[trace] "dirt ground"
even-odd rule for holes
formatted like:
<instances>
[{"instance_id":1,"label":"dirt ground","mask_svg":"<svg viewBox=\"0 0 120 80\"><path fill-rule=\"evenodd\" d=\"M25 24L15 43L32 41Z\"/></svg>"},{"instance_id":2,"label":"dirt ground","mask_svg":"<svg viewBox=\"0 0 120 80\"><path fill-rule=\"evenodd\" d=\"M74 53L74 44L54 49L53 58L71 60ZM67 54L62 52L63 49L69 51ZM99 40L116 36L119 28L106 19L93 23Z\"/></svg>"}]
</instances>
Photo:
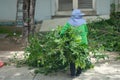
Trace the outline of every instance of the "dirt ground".
<instances>
[{"instance_id":1,"label":"dirt ground","mask_svg":"<svg viewBox=\"0 0 120 80\"><path fill-rule=\"evenodd\" d=\"M12 37L8 37L6 38L0 39L0 51L19 51L24 50L24 48L22 42L20 38Z\"/></svg>"},{"instance_id":2,"label":"dirt ground","mask_svg":"<svg viewBox=\"0 0 120 80\"><path fill-rule=\"evenodd\" d=\"M7 37L5 38L0 38L0 51L23 51L24 50L24 46L22 45L26 45L21 41L21 38L19 37ZM22 29L23 28L12 26L2 26L4 27L0 26L0 29L10 32L14 32L15 31L19 33L21 33ZM35 32L39 32L41 25L41 21L40 23L36 25L36 27Z\"/></svg>"}]
</instances>

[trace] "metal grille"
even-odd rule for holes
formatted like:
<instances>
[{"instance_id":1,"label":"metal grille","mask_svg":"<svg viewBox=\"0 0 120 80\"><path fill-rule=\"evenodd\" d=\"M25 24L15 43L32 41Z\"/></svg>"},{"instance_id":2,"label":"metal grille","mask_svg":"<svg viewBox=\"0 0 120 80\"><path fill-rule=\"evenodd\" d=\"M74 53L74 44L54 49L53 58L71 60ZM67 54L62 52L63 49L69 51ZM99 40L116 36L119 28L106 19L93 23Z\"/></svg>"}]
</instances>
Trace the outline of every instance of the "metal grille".
<instances>
[{"instance_id":1,"label":"metal grille","mask_svg":"<svg viewBox=\"0 0 120 80\"><path fill-rule=\"evenodd\" d=\"M87 9L92 8L92 0L78 0L78 8L82 9L86 9L87 7Z\"/></svg>"},{"instance_id":2,"label":"metal grille","mask_svg":"<svg viewBox=\"0 0 120 80\"><path fill-rule=\"evenodd\" d=\"M59 11L61 11L72 10L73 8L73 0L59 0Z\"/></svg>"}]
</instances>

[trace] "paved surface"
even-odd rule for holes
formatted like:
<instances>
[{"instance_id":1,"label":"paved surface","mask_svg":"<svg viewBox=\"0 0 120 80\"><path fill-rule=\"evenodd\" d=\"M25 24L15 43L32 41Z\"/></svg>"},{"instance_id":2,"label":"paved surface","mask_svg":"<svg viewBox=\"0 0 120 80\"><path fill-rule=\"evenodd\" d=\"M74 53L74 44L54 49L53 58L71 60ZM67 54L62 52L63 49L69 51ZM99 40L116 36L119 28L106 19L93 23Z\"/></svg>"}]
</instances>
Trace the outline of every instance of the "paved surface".
<instances>
[{"instance_id":1,"label":"paved surface","mask_svg":"<svg viewBox=\"0 0 120 80\"><path fill-rule=\"evenodd\" d=\"M17 68L13 65L10 65L4 66L1 68L0 69L0 80L120 80L120 61L117 61L115 60L116 56L119 56L115 53L105 53L109 55L109 59L105 60L102 60L98 63L94 65L96 66L92 69L88 70L85 72L84 72L79 76L75 78L71 78L69 75L69 71L68 73L61 72L55 73L48 75L39 74L35 75L34 73L34 69L29 70L28 67L23 67ZM7 62L10 61L7 59L13 58L13 55L16 54L17 54L18 58L21 59L24 57L22 56L24 52L22 51L0 51L0 60Z\"/></svg>"}]
</instances>

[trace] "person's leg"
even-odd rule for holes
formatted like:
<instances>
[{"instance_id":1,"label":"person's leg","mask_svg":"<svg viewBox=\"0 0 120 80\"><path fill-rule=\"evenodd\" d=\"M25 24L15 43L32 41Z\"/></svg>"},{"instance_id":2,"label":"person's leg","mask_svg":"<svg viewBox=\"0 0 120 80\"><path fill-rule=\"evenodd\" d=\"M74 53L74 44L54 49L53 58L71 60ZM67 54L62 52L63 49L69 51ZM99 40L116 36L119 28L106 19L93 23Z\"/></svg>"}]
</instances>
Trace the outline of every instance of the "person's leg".
<instances>
[{"instance_id":1,"label":"person's leg","mask_svg":"<svg viewBox=\"0 0 120 80\"><path fill-rule=\"evenodd\" d=\"M75 63L71 62L70 64L70 68L71 76L75 76L76 72L75 67Z\"/></svg>"},{"instance_id":2,"label":"person's leg","mask_svg":"<svg viewBox=\"0 0 120 80\"><path fill-rule=\"evenodd\" d=\"M82 70L79 66L77 69L76 76L79 76L81 74Z\"/></svg>"}]
</instances>

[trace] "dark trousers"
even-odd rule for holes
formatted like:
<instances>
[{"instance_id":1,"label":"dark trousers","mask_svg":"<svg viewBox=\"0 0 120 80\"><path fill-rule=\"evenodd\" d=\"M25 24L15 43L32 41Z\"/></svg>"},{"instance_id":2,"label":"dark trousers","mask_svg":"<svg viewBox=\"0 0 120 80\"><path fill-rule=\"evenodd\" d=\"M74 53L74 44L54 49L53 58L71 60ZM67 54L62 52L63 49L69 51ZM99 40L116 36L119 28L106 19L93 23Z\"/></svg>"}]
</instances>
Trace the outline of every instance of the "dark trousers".
<instances>
[{"instance_id":1,"label":"dark trousers","mask_svg":"<svg viewBox=\"0 0 120 80\"><path fill-rule=\"evenodd\" d=\"M79 66L76 70L75 65L75 63L71 62L70 64L70 68L71 76L77 76L81 74L82 70Z\"/></svg>"}]
</instances>

